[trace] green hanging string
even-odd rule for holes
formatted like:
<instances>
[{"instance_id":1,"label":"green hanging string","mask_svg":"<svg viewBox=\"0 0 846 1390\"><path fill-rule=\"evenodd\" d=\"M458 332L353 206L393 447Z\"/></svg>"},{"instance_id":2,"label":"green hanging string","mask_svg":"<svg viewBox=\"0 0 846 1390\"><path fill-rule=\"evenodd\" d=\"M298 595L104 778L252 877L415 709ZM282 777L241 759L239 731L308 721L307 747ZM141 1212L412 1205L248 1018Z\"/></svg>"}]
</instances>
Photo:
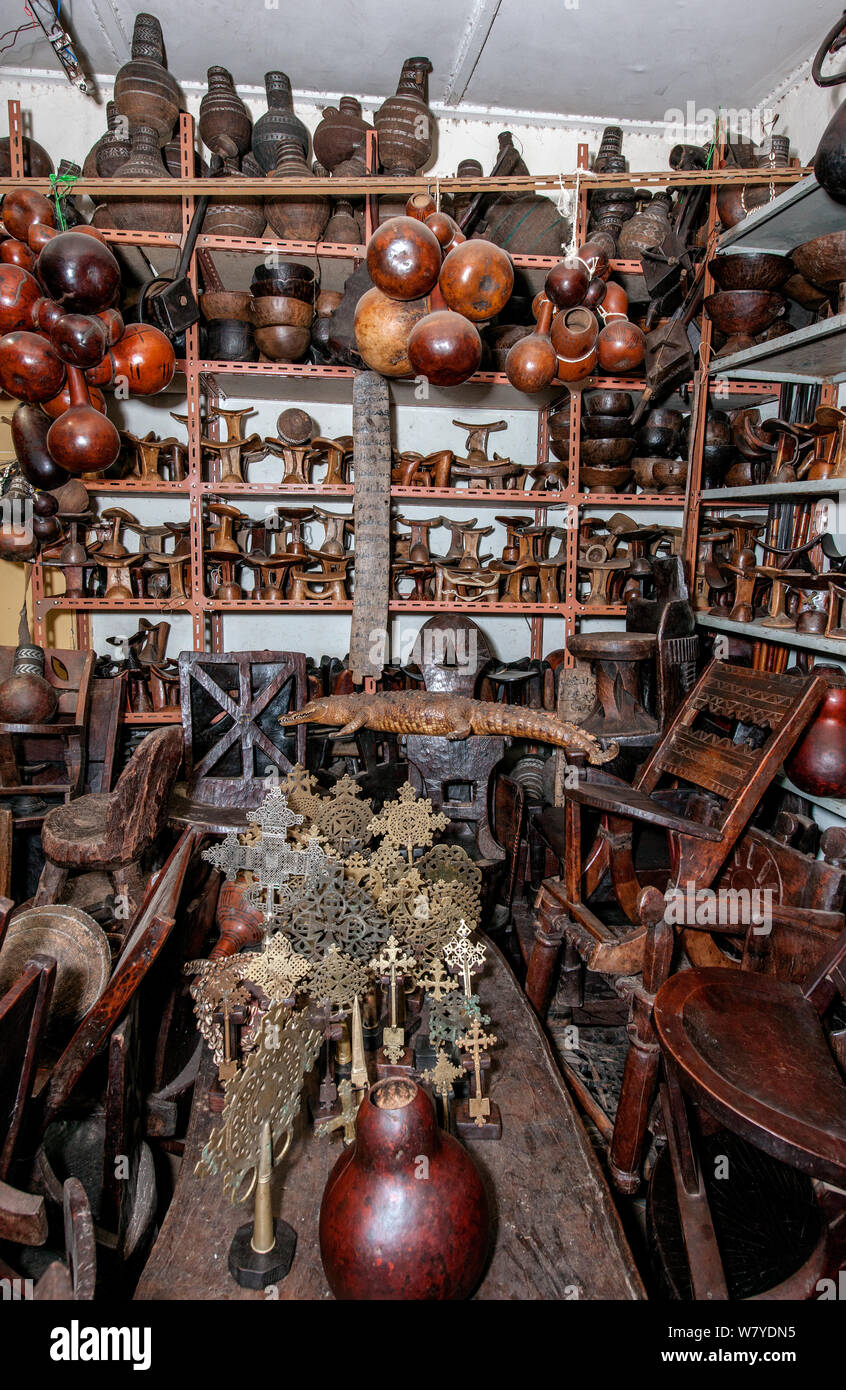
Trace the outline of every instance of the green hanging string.
<instances>
[{"instance_id":1,"label":"green hanging string","mask_svg":"<svg viewBox=\"0 0 846 1390\"><path fill-rule=\"evenodd\" d=\"M718 110L715 124L714 133L710 146L708 148L706 158L706 169L712 168L712 161L717 148L721 108L721 106Z\"/></svg>"},{"instance_id":2,"label":"green hanging string","mask_svg":"<svg viewBox=\"0 0 846 1390\"><path fill-rule=\"evenodd\" d=\"M80 176L75 174L67 173L58 176L51 173L49 177L53 190L58 223L61 231L67 230L63 207L64 200L70 196L74 185L78 180Z\"/></svg>"}]
</instances>

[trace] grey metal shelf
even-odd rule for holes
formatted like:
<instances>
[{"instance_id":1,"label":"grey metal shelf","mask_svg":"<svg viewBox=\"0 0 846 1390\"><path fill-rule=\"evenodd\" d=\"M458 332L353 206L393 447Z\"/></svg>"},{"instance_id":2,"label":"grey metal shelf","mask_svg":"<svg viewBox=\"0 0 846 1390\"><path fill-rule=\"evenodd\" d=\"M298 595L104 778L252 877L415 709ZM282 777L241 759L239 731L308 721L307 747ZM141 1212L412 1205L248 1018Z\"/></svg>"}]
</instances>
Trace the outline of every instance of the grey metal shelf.
<instances>
[{"instance_id":1,"label":"grey metal shelf","mask_svg":"<svg viewBox=\"0 0 846 1390\"><path fill-rule=\"evenodd\" d=\"M794 785L784 773L778 775L776 779L782 787L836 816L846 820L846 800L815 796L803 791Z\"/></svg>"},{"instance_id":2,"label":"grey metal shelf","mask_svg":"<svg viewBox=\"0 0 846 1390\"><path fill-rule=\"evenodd\" d=\"M834 383L846 380L846 314L838 314L778 338L764 341L744 350L712 361L713 376L747 379L760 379L763 375L772 380L802 384L826 381Z\"/></svg>"},{"instance_id":3,"label":"grey metal shelf","mask_svg":"<svg viewBox=\"0 0 846 1390\"><path fill-rule=\"evenodd\" d=\"M797 648L827 653L846 661L846 638L841 639L797 632L793 629L777 628L767 626L760 622L740 623L706 614L696 613L695 620L698 625L706 628L739 636L752 640L762 640Z\"/></svg>"},{"instance_id":4,"label":"grey metal shelf","mask_svg":"<svg viewBox=\"0 0 846 1390\"><path fill-rule=\"evenodd\" d=\"M786 189L771 202L757 209L735 226L722 234L718 242L718 253L726 250L789 253L797 246L816 237L846 228L846 209L835 201L821 188L813 174Z\"/></svg>"},{"instance_id":5,"label":"grey metal shelf","mask_svg":"<svg viewBox=\"0 0 846 1390\"><path fill-rule=\"evenodd\" d=\"M840 479L829 478L787 483L778 483L707 489L700 493L700 502L725 503L743 499L760 502L761 505L769 505L770 501L782 499L787 496L806 497L835 495L839 490L846 490L846 478Z\"/></svg>"}]
</instances>

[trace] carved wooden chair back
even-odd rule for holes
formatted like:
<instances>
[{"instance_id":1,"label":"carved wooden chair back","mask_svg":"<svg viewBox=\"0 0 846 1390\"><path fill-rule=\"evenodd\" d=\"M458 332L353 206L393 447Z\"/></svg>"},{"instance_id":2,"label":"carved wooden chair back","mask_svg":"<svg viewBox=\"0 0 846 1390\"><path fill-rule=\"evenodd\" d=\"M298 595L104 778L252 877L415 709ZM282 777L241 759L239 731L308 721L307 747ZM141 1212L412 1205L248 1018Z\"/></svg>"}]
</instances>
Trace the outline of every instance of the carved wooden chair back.
<instances>
[{"instance_id":1,"label":"carved wooden chair back","mask_svg":"<svg viewBox=\"0 0 846 1390\"><path fill-rule=\"evenodd\" d=\"M475 622L461 614L437 614L421 626L415 643L414 658L420 670L426 690L475 696L477 683L483 670L493 659L494 654L485 635Z\"/></svg>"},{"instance_id":2,"label":"carved wooden chair back","mask_svg":"<svg viewBox=\"0 0 846 1390\"><path fill-rule=\"evenodd\" d=\"M309 696L305 654L264 650L228 653L182 652L179 657L180 692L185 748L186 792L192 800L222 807L256 807L268 792L268 776L275 770L286 774L296 761L305 765L306 725L300 725L284 733L277 721L280 715L302 708Z\"/></svg>"},{"instance_id":3,"label":"carved wooden chair back","mask_svg":"<svg viewBox=\"0 0 846 1390\"><path fill-rule=\"evenodd\" d=\"M183 742L181 728L175 726L154 731L143 740L122 773L114 790L110 795L105 829L108 845L106 856L123 863L135 862L153 842L165 824L170 795L182 760Z\"/></svg>"},{"instance_id":4,"label":"carved wooden chair back","mask_svg":"<svg viewBox=\"0 0 846 1390\"><path fill-rule=\"evenodd\" d=\"M654 597L646 599L638 596L629 601L626 611L626 630L641 632L654 632L658 638L654 675L648 662L643 674L645 700L648 707L653 708L660 728L664 730L697 681L698 641L695 632L695 623L681 559L676 556L660 556L653 559ZM650 694L650 684L654 679L654 692Z\"/></svg>"},{"instance_id":5,"label":"carved wooden chair back","mask_svg":"<svg viewBox=\"0 0 846 1390\"><path fill-rule=\"evenodd\" d=\"M120 672L117 676L96 678L92 681L90 712L87 743L86 776L88 790L93 793L109 792L114 788L117 744L120 719L126 696L127 672Z\"/></svg>"}]
</instances>

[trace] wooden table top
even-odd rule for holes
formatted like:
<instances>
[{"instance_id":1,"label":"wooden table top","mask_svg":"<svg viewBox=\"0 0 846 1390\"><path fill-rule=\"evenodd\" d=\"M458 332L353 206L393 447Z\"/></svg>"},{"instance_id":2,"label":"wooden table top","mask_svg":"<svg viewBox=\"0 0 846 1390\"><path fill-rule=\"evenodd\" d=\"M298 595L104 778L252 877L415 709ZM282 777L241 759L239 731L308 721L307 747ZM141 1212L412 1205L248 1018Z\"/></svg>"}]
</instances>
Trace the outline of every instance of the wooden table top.
<instances>
[{"instance_id":1,"label":"wooden table top","mask_svg":"<svg viewBox=\"0 0 846 1390\"><path fill-rule=\"evenodd\" d=\"M524 994L501 954L490 944L479 993L500 1041L492 1054L491 1093L502 1113L503 1135L500 1141L470 1141L468 1146L487 1186L493 1216L492 1248L487 1270L475 1297L495 1300L638 1299L646 1297L610 1192L545 1037ZM206 1051L197 1083L183 1161L174 1197L134 1296L140 1300L264 1299L267 1293L241 1289L228 1274L228 1247L237 1228L252 1218L252 1203L233 1209L218 1177L198 1180L193 1171L211 1129L221 1118L208 1114L207 1091L215 1070ZM277 1288L280 1300L331 1299L319 1255L317 1219L326 1178L343 1147L339 1132L317 1141L302 1110L288 1156L274 1172L274 1211L298 1231L298 1246L290 1274Z\"/></svg>"}]
</instances>

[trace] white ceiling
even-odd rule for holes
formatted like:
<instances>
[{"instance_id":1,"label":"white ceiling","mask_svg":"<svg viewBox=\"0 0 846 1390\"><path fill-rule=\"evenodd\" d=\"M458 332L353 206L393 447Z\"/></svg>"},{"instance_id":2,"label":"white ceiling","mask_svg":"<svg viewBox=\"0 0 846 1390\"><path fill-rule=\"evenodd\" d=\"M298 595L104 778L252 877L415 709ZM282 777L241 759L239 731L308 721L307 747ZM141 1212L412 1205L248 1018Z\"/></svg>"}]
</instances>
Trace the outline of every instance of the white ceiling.
<instances>
[{"instance_id":1,"label":"white ceiling","mask_svg":"<svg viewBox=\"0 0 846 1390\"><path fill-rule=\"evenodd\" d=\"M170 70L184 83L203 83L209 64L225 63L242 89L261 85L264 71L277 66L288 73L297 91L386 95L394 89L403 57L425 53L434 63L429 95L434 105L463 103L473 108L662 120L668 110L694 105L737 110L755 107L814 50L836 16L837 0L611 0L429 0L417 5L385 0L153 0L164 30ZM111 76L126 59L136 7L127 0L63 0L61 11L89 73ZM26 30L0 57L0 68L48 70L56 66L46 41ZM27 22L23 0L4 0L4 22L11 26Z\"/></svg>"}]
</instances>

